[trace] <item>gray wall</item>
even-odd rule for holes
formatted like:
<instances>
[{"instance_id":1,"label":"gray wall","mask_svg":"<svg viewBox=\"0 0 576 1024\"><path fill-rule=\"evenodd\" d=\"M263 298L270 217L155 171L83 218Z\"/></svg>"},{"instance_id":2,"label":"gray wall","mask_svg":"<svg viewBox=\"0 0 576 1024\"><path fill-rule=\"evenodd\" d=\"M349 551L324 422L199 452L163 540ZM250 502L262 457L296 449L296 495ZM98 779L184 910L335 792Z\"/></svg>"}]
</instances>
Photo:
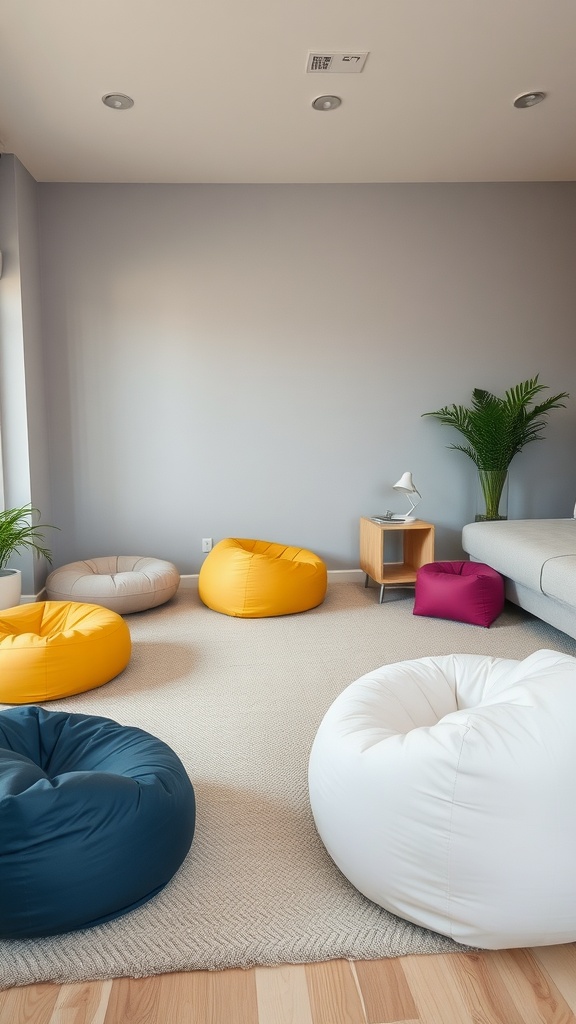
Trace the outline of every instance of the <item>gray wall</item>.
<instances>
[{"instance_id":1,"label":"gray wall","mask_svg":"<svg viewBox=\"0 0 576 1024\"><path fill-rule=\"evenodd\" d=\"M100 185L42 184L38 188L53 521L62 529L54 538L55 563L115 552L152 554L174 560L182 574L199 571L201 537L252 536L316 549L332 569L358 566L358 518L389 507L402 512L408 507L391 486L409 468L423 497L417 514L437 524L437 557L459 557L461 528L476 512L474 464L445 446L460 437L421 413L451 402L467 402L475 385L499 392L539 372L544 383L573 395L567 409L552 413L544 442L530 446L512 464L509 512L512 517L571 516L576 496L576 355L576 184L285 185Z\"/></svg>"}]
</instances>

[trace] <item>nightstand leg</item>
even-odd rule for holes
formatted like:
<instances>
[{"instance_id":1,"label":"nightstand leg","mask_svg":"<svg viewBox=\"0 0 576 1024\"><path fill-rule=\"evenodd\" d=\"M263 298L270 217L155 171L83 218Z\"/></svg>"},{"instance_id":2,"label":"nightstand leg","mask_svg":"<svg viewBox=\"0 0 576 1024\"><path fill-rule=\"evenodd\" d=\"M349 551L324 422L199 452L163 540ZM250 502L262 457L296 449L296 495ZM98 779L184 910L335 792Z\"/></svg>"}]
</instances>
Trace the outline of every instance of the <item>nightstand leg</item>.
<instances>
[{"instance_id":1,"label":"nightstand leg","mask_svg":"<svg viewBox=\"0 0 576 1024\"><path fill-rule=\"evenodd\" d=\"M365 582L364 587L367 588L369 583L369 576L367 572L365 575Z\"/></svg>"},{"instance_id":2,"label":"nightstand leg","mask_svg":"<svg viewBox=\"0 0 576 1024\"><path fill-rule=\"evenodd\" d=\"M381 604L383 603L384 591L384 584L381 584L380 590L379 603Z\"/></svg>"}]
</instances>

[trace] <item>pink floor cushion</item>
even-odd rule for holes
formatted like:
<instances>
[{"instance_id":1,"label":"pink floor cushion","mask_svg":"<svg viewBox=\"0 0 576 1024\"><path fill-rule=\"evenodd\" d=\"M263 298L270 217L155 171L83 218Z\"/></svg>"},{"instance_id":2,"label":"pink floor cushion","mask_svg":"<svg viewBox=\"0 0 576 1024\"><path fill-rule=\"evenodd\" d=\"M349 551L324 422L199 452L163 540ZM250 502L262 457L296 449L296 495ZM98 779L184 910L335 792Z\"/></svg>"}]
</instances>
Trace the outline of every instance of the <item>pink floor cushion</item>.
<instances>
[{"instance_id":1,"label":"pink floor cushion","mask_svg":"<svg viewBox=\"0 0 576 1024\"><path fill-rule=\"evenodd\" d=\"M417 570L413 614L448 619L488 627L502 613L505 598L503 577L495 570L486 564L467 561L430 562Z\"/></svg>"}]
</instances>

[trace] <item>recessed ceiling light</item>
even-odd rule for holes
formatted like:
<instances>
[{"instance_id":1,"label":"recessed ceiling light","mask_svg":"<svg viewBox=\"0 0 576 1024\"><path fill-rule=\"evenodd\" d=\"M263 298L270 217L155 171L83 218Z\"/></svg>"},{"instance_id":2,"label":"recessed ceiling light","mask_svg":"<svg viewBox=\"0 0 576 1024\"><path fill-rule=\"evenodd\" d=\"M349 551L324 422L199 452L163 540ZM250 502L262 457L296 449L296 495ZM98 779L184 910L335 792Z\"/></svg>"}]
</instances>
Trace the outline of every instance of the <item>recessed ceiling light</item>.
<instances>
[{"instance_id":1,"label":"recessed ceiling light","mask_svg":"<svg viewBox=\"0 0 576 1024\"><path fill-rule=\"evenodd\" d=\"M536 91L523 94L517 97L514 101L514 106L521 109L531 107L543 101L546 97L546 93L542 91Z\"/></svg>"},{"instance_id":2,"label":"recessed ceiling light","mask_svg":"<svg viewBox=\"0 0 576 1024\"><path fill-rule=\"evenodd\" d=\"M134 104L134 100L129 96L121 93L111 93L103 96L102 101L105 105L113 109L123 110L131 108Z\"/></svg>"},{"instance_id":3,"label":"recessed ceiling light","mask_svg":"<svg viewBox=\"0 0 576 1024\"><path fill-rule=\"evenodd\" d=\"M334 109L340 106L342 101L340 97L328 95L317 97L313 102L312 107L317 110L325 111Z\"/></svg>"}]
</instances>

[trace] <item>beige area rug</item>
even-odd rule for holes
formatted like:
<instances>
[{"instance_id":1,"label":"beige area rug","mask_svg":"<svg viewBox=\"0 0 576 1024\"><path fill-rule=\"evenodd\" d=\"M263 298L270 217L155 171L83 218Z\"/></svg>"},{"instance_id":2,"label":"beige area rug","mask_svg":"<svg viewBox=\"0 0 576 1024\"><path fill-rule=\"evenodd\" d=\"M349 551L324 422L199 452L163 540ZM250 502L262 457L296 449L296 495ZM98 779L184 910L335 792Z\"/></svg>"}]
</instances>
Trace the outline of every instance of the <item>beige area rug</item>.
<instances>
[{"instance_id":1,"label":"beige area rug","mask_svg":"<svg viewBox=\"0 0 576 1024\"><path fill-rule=\"evenodd\" d=\"M146 729L166 741L181 756L196 789L198 812L196 834L189 856L169 885L148 904L111 923L58 937L0 943L0 987L7 987L45 980L67 982L188 970L303 962L341 958L361 959L452 951L461 948L448 939L402 921L368 901L351 886L330 860L315 830L308 802L307 771L309 751L318 726L330 703L352 680L383 664L410 658L461 651L520 659L543 647L576 655L576 641L510 606L490 629L412 616L413 591L391 592L380 607L377 588L353 583L331 584L324 605L302 615L245 621L211 612L202 605L194 591L182 591L165 607L127 617L133 640L133 656L125 672L98 690L46 705L52 709L102 715Z\"/></svg>"}]
</instances>

